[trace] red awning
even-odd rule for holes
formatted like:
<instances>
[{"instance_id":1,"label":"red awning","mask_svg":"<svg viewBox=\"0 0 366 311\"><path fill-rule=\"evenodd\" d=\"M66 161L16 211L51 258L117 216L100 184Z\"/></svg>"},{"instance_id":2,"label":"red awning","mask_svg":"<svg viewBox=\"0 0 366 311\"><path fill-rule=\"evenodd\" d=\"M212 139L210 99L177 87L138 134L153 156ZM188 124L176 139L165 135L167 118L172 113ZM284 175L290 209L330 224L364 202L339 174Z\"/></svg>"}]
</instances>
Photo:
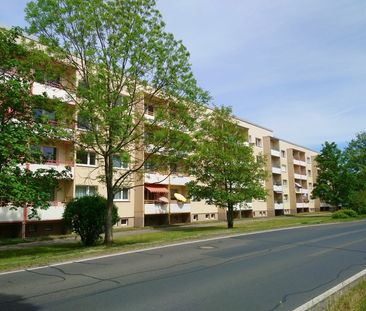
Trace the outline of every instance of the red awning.
<instances>
[{"instance_id":1,"label":"red awning","mask_svg":"<svg viewBox=\"0 0 366 311\"><path fill-rule=\"evenodd\" d=\"M169 191L167 187L168 186L162 185L146 185L145 187L149 192L154 193L169 193Z\"/></svg>"}]
</instances>

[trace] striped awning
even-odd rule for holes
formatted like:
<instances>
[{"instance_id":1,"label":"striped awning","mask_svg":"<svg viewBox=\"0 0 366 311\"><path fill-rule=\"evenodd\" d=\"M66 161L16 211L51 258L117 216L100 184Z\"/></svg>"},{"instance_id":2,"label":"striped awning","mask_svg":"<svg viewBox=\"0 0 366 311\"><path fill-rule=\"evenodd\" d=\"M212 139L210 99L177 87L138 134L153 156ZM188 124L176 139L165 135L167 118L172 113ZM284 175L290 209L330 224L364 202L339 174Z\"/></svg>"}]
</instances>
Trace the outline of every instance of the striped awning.
<instances>
[{"instance_id":1,"label":"striped awning","mask_svg":"<svg viewBox=\"0 0 366 311\"><path fill-rule=\"evenodd\" d=\"M145 185L145 187L149 192L154 193L169 193L168 187L164 185Z\"/></svg>"}]
</instances>

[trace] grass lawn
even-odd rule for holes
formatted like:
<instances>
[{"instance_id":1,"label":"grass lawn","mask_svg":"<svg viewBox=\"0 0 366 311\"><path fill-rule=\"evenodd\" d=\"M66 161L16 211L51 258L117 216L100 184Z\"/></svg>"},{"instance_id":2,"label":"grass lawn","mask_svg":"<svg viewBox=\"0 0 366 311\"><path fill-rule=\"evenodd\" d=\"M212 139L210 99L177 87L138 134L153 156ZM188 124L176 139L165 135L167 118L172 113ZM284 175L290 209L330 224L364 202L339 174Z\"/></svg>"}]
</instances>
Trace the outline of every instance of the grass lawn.
<instances>
[{"instance_id":1,"label":"grass lawn","mask_svg":"<svg viewBox=\"0 0 366 311\"><path fill-rule=\"evenodd\" d=\"M265 230L279 228L326 223L337 222L351 221L356 219L334 220L329 215L312 217L300 216L253 219L237 220L234 224L234 229L227 229L225 223L218 223L202 224L202 226L175 226L163 228L159 228L155 232L150 230L146 232L124 235L123 232L116 233L113 246L109 247L102 245L98 245L91 247L84 247L79 242L67 241L48 242L41 245L35 246L24 244L16 246L10 245L8 250L4 246L0 251L0 271L5 271L44 265L65 261L136 249L140 249L153 246L169 244L175 242L211 237Z\"/></svg>"},{"instance_id":2,"label":"grass lawn","mask_svg":"<svg viewBox=\"0 0 366 311\"><path fill-rule=\"evenodd\" d=\"M343 311L347 310L358 311L362 311L366 310L366 280L362 280L358 285L348 290L347 290L330 305L327 309L329 311Z\"/></svg>"}]
</instances>

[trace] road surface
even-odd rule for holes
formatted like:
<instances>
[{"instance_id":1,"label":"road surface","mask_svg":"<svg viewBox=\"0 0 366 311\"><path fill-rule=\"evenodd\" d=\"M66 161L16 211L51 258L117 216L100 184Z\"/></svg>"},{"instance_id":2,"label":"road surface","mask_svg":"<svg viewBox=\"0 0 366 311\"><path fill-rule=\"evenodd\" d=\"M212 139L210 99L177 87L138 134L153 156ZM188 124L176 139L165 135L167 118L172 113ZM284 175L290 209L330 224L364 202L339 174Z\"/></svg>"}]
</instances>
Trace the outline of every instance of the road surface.
<instances>
[{"instance_id":1,"label":"road surface","mask_svg":"<svg viewBox=\"0 0 366 311\"><path fill-rule=\"evenodd\" d=\"M366 221L361 222L316 226L233 237L143 251L111 257L8 274L0 275L0 310L66 310L70 311L81 310L175 310L292 310L358 272L366 268Z\"/></svg>"}]
</instances>

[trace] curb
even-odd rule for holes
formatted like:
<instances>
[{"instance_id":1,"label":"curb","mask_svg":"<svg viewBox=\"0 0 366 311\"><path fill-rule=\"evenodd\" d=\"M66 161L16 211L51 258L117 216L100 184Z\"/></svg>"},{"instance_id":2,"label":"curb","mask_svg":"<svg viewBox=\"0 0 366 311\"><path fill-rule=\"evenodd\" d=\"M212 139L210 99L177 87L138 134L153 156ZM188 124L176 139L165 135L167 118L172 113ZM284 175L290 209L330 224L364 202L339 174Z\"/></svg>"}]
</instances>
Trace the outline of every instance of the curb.
<instances>
[{"instance_id":1,"label":"curb","mask_svg":"<svg viewBox=\"0 0 366 311\"><path fill-rule=\"evenodd\" d=\"M319 309L316 307L325 307L326 302L328 302L331 298L339 293L339 292L347 287L351 287L357 284L353 284L355 283L366 276L366 268L358 273L349 278L330 289L314 298L302 305L293 310L294 311L318 310L324 310L324 308Z\"/></svg>"}]
</instances>

